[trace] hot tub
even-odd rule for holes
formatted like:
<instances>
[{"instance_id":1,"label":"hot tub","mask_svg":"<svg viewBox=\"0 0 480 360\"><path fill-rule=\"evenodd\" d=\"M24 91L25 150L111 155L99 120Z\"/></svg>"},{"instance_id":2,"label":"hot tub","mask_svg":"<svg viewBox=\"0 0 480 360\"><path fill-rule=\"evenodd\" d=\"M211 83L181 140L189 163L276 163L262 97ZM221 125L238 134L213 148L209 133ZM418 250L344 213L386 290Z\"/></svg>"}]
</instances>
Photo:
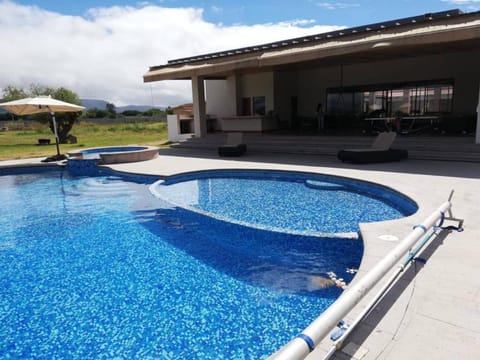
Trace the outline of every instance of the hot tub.
<instances>
[{"instance_id":1,"label":"hot tub","mask_svg":"<svg viewBox=\"0 0 480 360\"><path fill-rule=\"evenodd\" d=\"M101 164L106 164L123 163L144 161L152 159L158 156L158 152L159 148L151 146L127 145L129 146L123 146L103 147L84 149L68 153L69 157L74 160L78 159L87 160L93 160Z\"/></svg>"}]
</instances>

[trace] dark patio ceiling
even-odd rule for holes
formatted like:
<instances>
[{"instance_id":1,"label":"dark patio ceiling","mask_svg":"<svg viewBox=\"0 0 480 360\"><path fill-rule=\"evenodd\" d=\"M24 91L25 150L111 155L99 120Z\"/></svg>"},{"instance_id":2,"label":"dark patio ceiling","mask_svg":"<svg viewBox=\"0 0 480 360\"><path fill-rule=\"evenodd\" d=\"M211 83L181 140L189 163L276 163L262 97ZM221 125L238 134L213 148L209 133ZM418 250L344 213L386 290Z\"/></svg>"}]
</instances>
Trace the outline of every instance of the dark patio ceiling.
<instances>
[{"instance_id":1,"label":"dark patio ceiling","mask_svg":"<svg viewBox=\"0 0 480 360\"><path fill-rule=\"evenodd\" d=\"M428 55L443 54L457 52L467 52L478 51L480 48L480 39L470 39L470 40L447 43L424 45L412 45L392 47L382 46L377 49L372 49L346 54L316 59L308 61L291 64L280 65L272 67L272 70L294 70L309 68L333 66L341 64L345 65L363 63L370 63L384 60L413 58Z\"/></svg>"}]
</instances>

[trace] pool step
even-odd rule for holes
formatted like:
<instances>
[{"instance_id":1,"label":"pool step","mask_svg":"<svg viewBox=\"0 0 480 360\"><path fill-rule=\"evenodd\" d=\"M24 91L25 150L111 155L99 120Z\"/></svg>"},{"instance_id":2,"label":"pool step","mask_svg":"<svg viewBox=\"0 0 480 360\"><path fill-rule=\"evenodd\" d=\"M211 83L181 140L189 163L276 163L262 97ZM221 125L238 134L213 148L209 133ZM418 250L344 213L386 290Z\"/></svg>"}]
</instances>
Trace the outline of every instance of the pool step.
<instances>
[{"instance_id":1,"label":"pool step","mask_svg":"<svg viewBox=\"0 0 480 360\"><path fill-rule=\"evenodd\" d=\"M281 154L316 155L335 157L340 149L349 148L370 148L375 136L348 136L334 135L330 136L318 135L305 135L244 133L244 141L247 145L249 153L256 154L266 153ZM473 136L397 136L393 147L405 149L409 152L409 159L479 162L480 162L480 144L475 144ZM223 145L227 136L223 133L213 133L201 138L193 138L173 146L178 148L216 151L219 145Z\"/></svg>"},{"instance_id":2,"label":"pool step","mask_svg":"<svg viewBox=\"0 0 480 360\"><path fill-rule=\"evenodd\" d=\"M134 193L134 190L131 188L124 182L119 179L113 177L105 179L106 178L97 178L88 178L84 179L77 185L70 189L70 193L76 195L84 195L96 197L113 197L129 195Z\"/></svg>"}]
</instances>

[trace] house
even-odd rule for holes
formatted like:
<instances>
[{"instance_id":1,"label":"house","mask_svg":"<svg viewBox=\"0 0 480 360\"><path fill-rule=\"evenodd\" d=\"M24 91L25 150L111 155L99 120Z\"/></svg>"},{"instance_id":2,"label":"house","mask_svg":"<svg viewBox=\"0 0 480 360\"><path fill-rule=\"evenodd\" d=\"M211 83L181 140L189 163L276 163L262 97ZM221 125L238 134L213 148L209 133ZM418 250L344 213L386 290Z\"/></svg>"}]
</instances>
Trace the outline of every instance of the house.
<instances>
[{"instance_id":1,"label":"house","mask_svg":"<svg viewBox=\"0 0 480 360\"><path fill-rule=\"evenodd\" d=\"M151 67L144 77L145 82L188 79L192 82L194 129L195 136L202 137L207 133L207 118L216 119L216 129L222 131L265 131L279 128L317 130L322 127L330 131L355 132L386 128L408 133L430 127L446 133L476 133L476 142L480 144L479 108L480 98L480 12L464 13L458 9L389 21L265 44L171 60L167 64Z\"/></svg>"},{"instance_id":2,"label":"house","mask_svg":"<svg viewBox=\"0 0 480 360\"><path fill-rule=\"evenodd\" d=\"M177 116L182 119L193 119L193 103L187 103L189 104L184 104L171 108L170 111Z\"/></svg>"}]
</instances>

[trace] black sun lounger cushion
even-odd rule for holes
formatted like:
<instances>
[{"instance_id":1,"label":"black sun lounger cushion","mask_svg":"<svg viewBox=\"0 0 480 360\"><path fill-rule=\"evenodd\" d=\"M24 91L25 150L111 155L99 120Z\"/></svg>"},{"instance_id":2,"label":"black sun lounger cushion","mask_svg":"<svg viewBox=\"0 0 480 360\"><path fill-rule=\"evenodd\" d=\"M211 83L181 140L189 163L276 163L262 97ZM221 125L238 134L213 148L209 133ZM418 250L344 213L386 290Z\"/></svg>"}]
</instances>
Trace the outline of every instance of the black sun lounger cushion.
<instances>
[{"instance_id":1,"label":"black sun lounger cushion","mask_svg":"<svg viewBox=\"0 0 480 360\"><path fill-rule=\"evenodd\" d=\"M392 149L391 147L396 137L396 132L382 132L376 137L370 148L360 149L344 149L339 151L337 155L342 162L348 161L361 164L369 163L382 162L398 161L408 157L408 151L401 149Z\"/></svg>"},{"instance_id":2,"label":"black sun lounger cushion","mask_svg":"<svg viewBox=\"0 0 480 360\"><path fill-rule=\"evenodd\" d=\"M340 150L337 155L340 160L344 162L346 161L354 163L362 164L371 163L386 162L397 161L408 158L408 151L404 149L373 150L367 149L365 151L353 150Z\"/></svg>"}]
</instances>

